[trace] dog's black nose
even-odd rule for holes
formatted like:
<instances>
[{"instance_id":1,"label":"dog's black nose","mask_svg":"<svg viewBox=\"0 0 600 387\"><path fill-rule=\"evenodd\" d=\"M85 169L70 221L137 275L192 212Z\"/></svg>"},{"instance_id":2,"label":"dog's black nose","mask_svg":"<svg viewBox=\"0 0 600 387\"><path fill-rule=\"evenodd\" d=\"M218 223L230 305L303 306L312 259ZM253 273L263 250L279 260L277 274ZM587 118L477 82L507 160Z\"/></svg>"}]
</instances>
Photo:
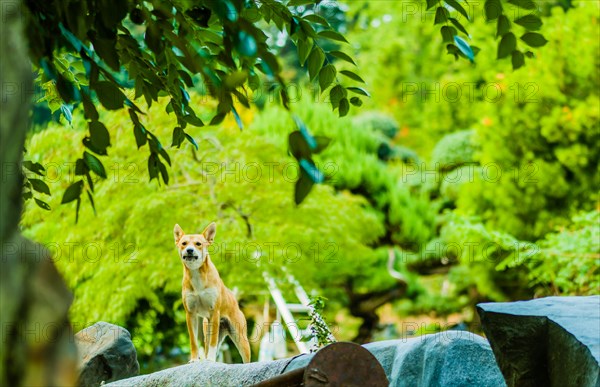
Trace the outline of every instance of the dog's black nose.
<instances>
[{"instance_id":1,"label":"dog's black nose","mask_svg":"<svg viewBox=\"0 0 600 387\"><path fill-rule=\"evenodd\" d=\"M192 248L188 248L187 247L186 252L189 254L193 253L194 249Z\"/></svg>"}]
</instances>

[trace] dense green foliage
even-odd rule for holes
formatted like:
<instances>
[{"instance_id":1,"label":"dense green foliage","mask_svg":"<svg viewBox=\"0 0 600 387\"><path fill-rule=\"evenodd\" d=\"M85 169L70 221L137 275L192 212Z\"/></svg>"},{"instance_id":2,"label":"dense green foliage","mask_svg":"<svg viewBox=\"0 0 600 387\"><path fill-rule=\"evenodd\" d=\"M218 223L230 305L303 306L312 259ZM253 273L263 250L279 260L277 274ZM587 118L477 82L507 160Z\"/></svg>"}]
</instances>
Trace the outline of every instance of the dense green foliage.
<instances>
[{"instance_id":1,"label":"dense green foliage","mask_svg":"<svg viewBox=\"0 0 600 387\"><path fill-rule=\"evenodd\" d=\"M242 124L235 101L248 108L252 102L265 103L262 96L253 101L248 91L274 93L288 110L293 96L276 55L276 48L296 46L294 63L304 67L318 95L322 94L341 118L349 113L350 105L361 106L370 93L361 86L366 82L356 71L356 62L336 43L350 43L339 31L348 28L341 7L316 0L273 0L167 1L122 1L117 4L106 1L65 1L49 4L26 1L23 9L27 25L25 29L31 58L39 73L37 85L53 114L59 112L70 123L74 106L82 105L88 128L82 141L85 149L76 162L76 179L64 192L62 203L76 201L78 213L84 191L94 208L92 173L106 179L106 172L102 159L111 143L111 134L98 115L97 103L109 110L127 109L138 149L148 144L148 172L150 179L160 179L167 185L169 181L167 165L171 164L170 156L154 132L140 121L142 96L148 108L162 96L170 98L166 109L177 118L172 133L172 144L179 147L185 140L195 144L185 127L219 124L229 113L234 116L241 130ZM497 24L498 60L510 56L515 70L525 64L525 56L532 57L534 52L524 50L523 46L539 48L548 42L537 30L544 24L535 13L536 4L531 0L486 0L483 8L486 20ZM435 9L434 25L442 25L439 30L447 51L457 59L461 56L473 62L480 48L468 44L470 37L464 25L475 15L455 0L427 0L425 10ZM296 202L300 204L314 184L322 181L310 177L320 173L308 157L299 157L301 172L296 188ZM218 100L211 116L201 119L190 102L189 92L193 89ZM50 188L39 179L24 181L24 199L32 199L35 192L46 194ZM43 172L41 164L24 163L23 167L41 177ZM35 203L46 210L50 208L46 202L35 196ZM525 30L518 45L514 32ZM341 70L338 60L348 65Z\"/></svg>"},{"instance_id":2,"label":"dense green foliage","mask_svg":"<svg viewBox=\"0 0 600 387\"><path fill-rule=\"evenodd\" d=\"M266 91L265 82L269 83L284 106L289 107L290 97L279 61L271 49L271 37L262 30L266 26L275 26L278 33L287 34L297 47L299 64L307 66L311 82L317 79L322 93L327 92L331 105L342 117L349 113L350 104L360 105L360 97L349 98L348 93L368 94L359 85L364 82L355 72L346 69L339 72L346 78L337 77L337 69L325 55L331 55L353 63L351 57L339 50L326 51L322 48L332 41L347 42L319 13L316 7L313 12L305 14L297 6L321 1L292 1L284 3L273 0L260 1L228 0L195 2L183 1L118 1L67 1L50 4L25 1L26 31L32 60L39 72L38 83L52 112L59 111L70 123L74 106L82 104L88 128L82 141L85 149L77 160L76 179L64 192L62 203L77 201L77 213L85 191L93 207L94 186L91 173L106 179L106 169L98 156L106 155L113 136L98 114L97 103L109 110L127 109L137 148L148 146L148 172L150 179L159 179L168 185L169 179L167 165L171 164L170 156L156 134L156 130L143 124L142 96L148 108L162 96L170 98L165 108L176 117L170 143L179 147L185 140L195 145L193 138L185 131L188 125L199 127L221 123L231 112L241 130L242 124L235 101L248 108L251 102L249 91ZM189 100L191 88L218 101L211 116L200 118ZM25 181L27 192L24 199L30 199L35 191L46 194L49 187L39 180ZM41 172L40 165L24 164L31 172ZM35 203L48 210L48 204L36 198Z\"/></svg>"}]
</instances>

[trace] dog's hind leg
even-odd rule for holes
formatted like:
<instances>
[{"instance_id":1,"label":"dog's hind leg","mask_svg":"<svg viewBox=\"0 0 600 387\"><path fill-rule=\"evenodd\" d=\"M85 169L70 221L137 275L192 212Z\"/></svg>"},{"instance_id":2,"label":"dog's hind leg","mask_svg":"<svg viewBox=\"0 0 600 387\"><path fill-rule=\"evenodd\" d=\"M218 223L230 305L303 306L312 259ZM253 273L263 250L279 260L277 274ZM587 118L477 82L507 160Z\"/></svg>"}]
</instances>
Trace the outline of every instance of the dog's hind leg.
<instances>
[{"instance_id":1,"label":"dog's hind leg","mask_svg":"<svg viewBox=\"0 0 600 387\"><path fill-rule=\"evenodd\" d=\"M250 362L251 353L248 339L247 334L247 329L246 320L243 314L239 309L231 316L230 327L230 336L232 340L239 352L241 356L244 363Z\"/></svg>"},{"instance_id":2,"label":"dog's hind leg","mask_svg":"<svg viewBox=\"0 0 600 387\"><path fill-rule=\"evenodd\" d=\"M229 320L225 318L221 318L220 323L219 330L219 334L217 350L218 351L226 337L230 335L230 324Z\"/></svg>"}]
</instances>

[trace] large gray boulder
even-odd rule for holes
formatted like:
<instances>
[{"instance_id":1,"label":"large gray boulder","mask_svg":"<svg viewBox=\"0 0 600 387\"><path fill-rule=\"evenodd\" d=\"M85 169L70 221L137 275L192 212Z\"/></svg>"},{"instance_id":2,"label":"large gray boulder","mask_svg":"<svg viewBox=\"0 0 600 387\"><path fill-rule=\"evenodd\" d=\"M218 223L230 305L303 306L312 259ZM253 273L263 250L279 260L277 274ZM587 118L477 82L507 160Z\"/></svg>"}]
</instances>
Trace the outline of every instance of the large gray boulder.
<instances>
[{"instance_id":1,"label":"large gray boulder","mask_svg":"<svg viewBox=\"0 0 600 387\"><path fill-rule=\"evenodd\" d=\"M176 387L192 387L197 386L210 387L233 386L249 386L270 378L277 376L283 372L290 359L258 362L243 364L227 364L208 361L202 361L170 368L157 372L118 381L105 385L105 387L165 387L169 386Z\"/></svg>"},{"instance_id":2,"label":"large gray boulder","mask_svg":"<svg viewBox=\"0 0 600 387\"><path fill-rule=\"evenodd\" d=\"M500 387L505 385L502 375L495 361L494 356L488 342L484 338L466 331L447 331L408 339L390 340L371 343L364 345L380 362L392 387L435 387L439 386L450 387L456 386L469 387ZM287 371L306 366L313 355L305 355L293 358L285 371Z\"/></svg>"},{"instance_id":3,"label":"large gray boulder","mask_svg":"<svg viewBox=\"0 0 600 387\"><path fill-rule=\"evenodd\" d=\"M506 303L486 303L477 305L484 331L490 342L500 368L509 386L521 386L600 387L600 296L588 297L549 297L526 301Z\"/></svg>"},{"instance_id":4,"label":"large gray boulder","mask_svg":"<svg viewBox=\"0 0 600 387\"><path fill-rule=\"evenodd\" d=\"M363 346L370 351L382 365L391 386L421 387L459 387L501 387L505 385L502 375L496 364L491 348L484 338L465 331L446 331L446 332L414 338L384 341L367 344ZM226 364L204 361L176 367L150 374L119 381L105 385L109 387L206 386L248 386L307 365L315 354L305 354L290 359L244 364ZM349 364L354 367L360 364Z\"/></svg>"},{"instance_id":5,"label":"large gray boulder","mask_svg":"<svg viewBox=\"0 0 600 387\"><path fill-rule=\"evenodd\" d=\"M75 341L78 353L79 385L87 387L98 386L103 382L115 381L140 374L136 351L131 339L130 333L122 327L104 322L99 322L75 334Z\"/></svg>"}]
</instances>

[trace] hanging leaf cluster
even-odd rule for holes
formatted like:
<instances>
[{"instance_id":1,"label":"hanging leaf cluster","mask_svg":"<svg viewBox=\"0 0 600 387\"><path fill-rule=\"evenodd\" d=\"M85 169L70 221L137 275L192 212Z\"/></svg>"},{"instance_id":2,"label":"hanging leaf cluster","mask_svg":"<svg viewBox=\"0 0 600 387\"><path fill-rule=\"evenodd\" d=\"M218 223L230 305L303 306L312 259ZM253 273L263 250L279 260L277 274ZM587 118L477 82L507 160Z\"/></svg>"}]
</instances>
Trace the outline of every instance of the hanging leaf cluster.
<instances>
[{"instance_id":1,"label":"hanging leaf cluster","mask_svg":"<svg viewBox=\"0 0 600 387\"><path fill-rule=\"evenodd\" d=\"M543 23L540 17L536 15L537 6L533 0L486 0L484 4L484 14L488 22L496 22L496 36L499 40L497 52L497 59L511 57L512 65L515 70L525 65L525 57L533 57L534 53L528 49L519 48L514 25L519 25L524 32L519 39L528 46L532 48L538 48L545 45L547 41L541 33L533 32L540 29ZM448 52L457 58L462 57L474 62L476 54L481 50L477 47L469 44L470 36L462 20L470 21L469 15L465 7L468 7L468 3L457 0L427 0L427 10L435 10L434 25L441 24L440 31ZM511 22L506 11L509 6L514 12L510 12L516 15Z\"/></svg>"}]
</instances>

